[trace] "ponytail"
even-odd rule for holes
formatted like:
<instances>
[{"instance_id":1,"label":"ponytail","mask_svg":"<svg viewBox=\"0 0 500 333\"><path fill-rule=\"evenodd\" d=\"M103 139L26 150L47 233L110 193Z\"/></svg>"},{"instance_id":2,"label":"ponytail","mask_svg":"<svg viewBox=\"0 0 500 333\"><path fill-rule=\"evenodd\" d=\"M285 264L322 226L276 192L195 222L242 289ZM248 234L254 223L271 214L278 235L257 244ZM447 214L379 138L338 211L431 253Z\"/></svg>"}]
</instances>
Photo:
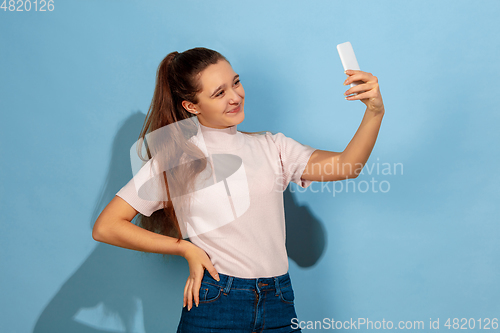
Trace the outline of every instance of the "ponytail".
<instances>
[{"instance_id":1,"label":"ponytail","mask_svg":"<svg viewBox=\"0 0 500 333\"><path fill-rule=\"evenodd\" d=\"M157 70L154 94L139 137L137 152L141 160L145 161L155 158L160 170L165 170L157 180L161 180L165 192L163 196L163 209L155 212L149 217L143 215L139 215L139 226L150 231L177 238L178 243L183 237L179 225L185 215L189 210L189 196L183 196L183 201L177 200L175 210L172 201L172 194L187 194L193 191L195 178L207 167L207 161L203 152L195 145L189 141L189 137L196 134L196 125L187 130L177 125L182 121L196 116L182 107L182 101L187 100L197 104L197 94L201 88L196 76L211 64L215 64L220 60L226 60L222 55L215 51L203 48L195 48L182 53L176 52L169 53L161 62ZM169 130L157 136L148 135L169 124ZM146 146L147 157L142 156L142 145L147 137ZM186 159L193 162L182 164ZM171 165L179 166L172 169Z\"/></svg>"}]
</instances>

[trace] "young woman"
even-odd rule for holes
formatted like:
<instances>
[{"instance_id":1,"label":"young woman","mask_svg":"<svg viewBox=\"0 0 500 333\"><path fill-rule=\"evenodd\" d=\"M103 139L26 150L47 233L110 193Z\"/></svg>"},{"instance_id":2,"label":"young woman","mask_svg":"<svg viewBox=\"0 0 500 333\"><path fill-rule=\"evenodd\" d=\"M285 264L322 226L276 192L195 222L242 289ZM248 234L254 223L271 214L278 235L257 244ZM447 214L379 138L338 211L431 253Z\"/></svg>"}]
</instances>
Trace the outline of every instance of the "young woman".
<instances>
[{"instance_id":1,"label":"young woman","mask_svg":"<svg viewBox=\"0 0 500 333\"><path fill-rule=\"evenodd\" d=\"M122 188L100 214L93 229L93 238L98 241L134 250L183 256L188 261L190 274L184 289L184 306L177 332L301 332L291 324L296 316L293 290L288 270L288 259L285 247L285 224L282 192L292 180L304 189L314 181L333 181L357 177L372 151L385 110L376 77L363 71L347 71L346 85L356 81L361 83L345 92L347 100L360 100L367 106L361 125L343 152L333 152L315 149L278 133L249 133L237 131L237 127L244 119L245 92L239 77L225 58L218 52L204 48L194 48L181 53L175 52L168 54L158 68L156 86L153 99L140 136L138 152L146 140L148 156L145 163L129 183ZM139 213L140 227L129 222Z\"/></svg>"}]
</instances>

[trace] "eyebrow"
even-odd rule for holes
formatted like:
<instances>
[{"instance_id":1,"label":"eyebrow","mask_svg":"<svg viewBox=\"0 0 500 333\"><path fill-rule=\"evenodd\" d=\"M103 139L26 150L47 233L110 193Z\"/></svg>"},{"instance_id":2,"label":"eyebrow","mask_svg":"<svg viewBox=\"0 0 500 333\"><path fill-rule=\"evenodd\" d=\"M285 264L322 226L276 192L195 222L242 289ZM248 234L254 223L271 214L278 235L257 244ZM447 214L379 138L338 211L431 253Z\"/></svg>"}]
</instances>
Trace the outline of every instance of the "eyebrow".
<instances>
[{"instance_id":1,"label":"eyebrow","mask_svg":"<svg viewBox=\"0 0 500 333\"><path fill-rule=\"evenodd\" d=\"M210 99L211 98L223 88L225 87L225 84L223 84L221 85L215 89L215 91L210 95ZM239 79L239 74L236 74L234 78L233 79L234 82L238 77Z\"/></svg>"}]
</instances>

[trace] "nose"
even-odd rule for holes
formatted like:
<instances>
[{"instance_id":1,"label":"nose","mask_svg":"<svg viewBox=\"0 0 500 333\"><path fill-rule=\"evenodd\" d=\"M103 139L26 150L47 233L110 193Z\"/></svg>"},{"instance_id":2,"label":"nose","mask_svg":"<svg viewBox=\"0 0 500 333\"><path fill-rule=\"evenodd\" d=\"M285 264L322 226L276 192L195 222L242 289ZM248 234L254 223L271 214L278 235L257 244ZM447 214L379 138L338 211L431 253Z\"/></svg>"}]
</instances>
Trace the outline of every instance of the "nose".
<instances>
[{"instance_id":1,"label":"nose","mask_svg":"<svg viewBox=\"0 0 500 333\"><path fill-rule=\"evenodd\" d=\"M232 96L231 94L230 97L229 102L233 104L239 104L242 100L242 98L235 89L231 89Z\"/></svg>"}]
</instances>

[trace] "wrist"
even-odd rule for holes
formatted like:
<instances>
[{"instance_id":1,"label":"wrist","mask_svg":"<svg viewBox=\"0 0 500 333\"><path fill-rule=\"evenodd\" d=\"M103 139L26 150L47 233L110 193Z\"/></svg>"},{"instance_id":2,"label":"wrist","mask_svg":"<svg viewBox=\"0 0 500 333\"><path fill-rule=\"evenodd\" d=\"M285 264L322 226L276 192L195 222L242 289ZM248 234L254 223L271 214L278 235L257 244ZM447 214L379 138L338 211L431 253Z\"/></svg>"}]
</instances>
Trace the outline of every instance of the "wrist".
<instances>
[{"instance_id":1,"label":"wrist","mask_svg":"<svg viewBox=\"0 0 500 333\"><path fill-rule=\"evenodd\" d=\"M178 248L178 255L184 257L185 259L187 252L188 254L189 250L193 245L192 243L186 240L182 239L179 243Z\"/></svg>"},{"instance_id":2,"label":"wrist","mask_svg":"<svg viewBox=\"0 0 500 333\"><path fill-rule=\"evenodd\" d=\"M383 116L385 112L385 110L384 106L380 106L382 107L367 107L366 111L369 111L371 114L376 115Z\"/></svg>"}]
</instances>

